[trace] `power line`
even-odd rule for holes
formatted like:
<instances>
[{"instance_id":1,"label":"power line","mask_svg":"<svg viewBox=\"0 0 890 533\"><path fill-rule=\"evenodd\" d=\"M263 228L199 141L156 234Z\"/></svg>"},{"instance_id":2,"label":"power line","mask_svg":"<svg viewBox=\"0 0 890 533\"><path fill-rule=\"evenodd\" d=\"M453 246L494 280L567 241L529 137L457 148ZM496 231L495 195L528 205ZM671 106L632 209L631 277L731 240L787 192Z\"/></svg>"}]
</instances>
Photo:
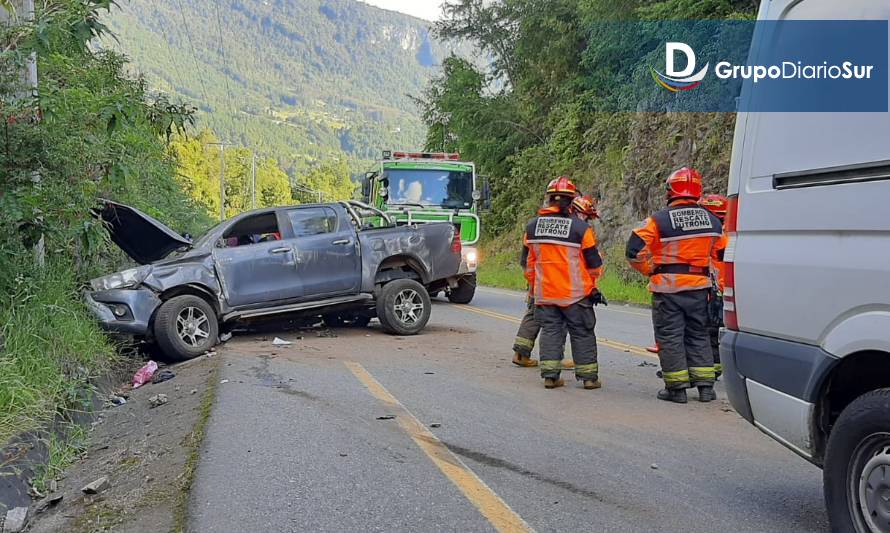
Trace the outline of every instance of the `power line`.
<instances>
[{"instance_id":1,"label":"power line","mask_svg":"<svg viewBox=\"0 0 890 533\"><path fill-rule=\"evenodd\" d=\"M191 53L195 66L195 72L198 77L201 87L202 94L204 98L205 104L210 105L209 99L207 95L206 86L202 74L202 70L199 65L192 38L186 18L185 18L182 0L176 0L177 2L182 21L190 48Z\"/></svg>"},{"instance_id":2,"label":"power line","mask_svg":"<svg viewBox=\"0 0 890 533\"><path fill-rule=\"evenodd\" d=\"M223 67L227 69L229 61L224 39L223 37L220 11L219 6L219 0L213 1L215 9L219 36L219 47L218 49L223 63ZM227 73L223 72L230 112L234 113L233 101L228 79L229 77Z\"/></svg>"}]
</instances>

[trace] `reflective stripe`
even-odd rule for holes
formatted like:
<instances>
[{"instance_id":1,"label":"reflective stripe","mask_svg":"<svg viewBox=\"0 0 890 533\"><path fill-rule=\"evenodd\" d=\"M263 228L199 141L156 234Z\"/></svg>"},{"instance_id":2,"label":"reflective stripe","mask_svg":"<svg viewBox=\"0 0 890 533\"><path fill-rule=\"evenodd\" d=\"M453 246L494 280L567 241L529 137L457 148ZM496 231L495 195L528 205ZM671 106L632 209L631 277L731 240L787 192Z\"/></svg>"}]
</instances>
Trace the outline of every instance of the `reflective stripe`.
<instances>
[{"instance_id":1,"label":"reflective stripe","mask_svg":"<svg viewBox=\"0 0 890 533\"><path fill-rule=\"evenodd\" d=\"M700 233L698 234L684 235L673 237L661 238L660 240L663 242L671 242L681 240L691 239L696 238L712 236L719 236L722 234L716 233Z\"/></svg>"},{"instance_id":2,"label":"reflective stripe","mask_svg":"<svg viewBox=\"0 0 890 533\"><path fill-rule=\"evenodd\" d=\"M716 373L715 369L712 365L711 367L689 367L689 374L693 381L700 380L714 380L716 377Z\"/></svg>"},{"instance_id":3,"label":"reflective stripe","mask_svg":"<svg viewBox=\"0 0 890 533\"><path fill-rule=\"evenodd\" d=\"M519 346L530 348L533 348L535 343L534 340L530 340L522 337L517 336L514 341L514 345Z\"/></svg>"},{"instance_id":4,"label":"reflective stripe","mask_svg":"<svg viewBox=\"0 0 890 533\"><path fill-rule=\"evenodd\" d=\"M718 363L714 365L715 372L718 373L722 373L723 369L723 365L720 363Z\"/></svg>"},{"instance_id":5,"label":"reflective stripe","mask_svg":"<svg viewBox=\"0 0 890 533\"><path fill-rule=\"evenodd\" d=\"M688 383L690 379L690 374L688 370L680 370L682 371L668 372L663 372L663 379L667 385L676 384L681 384Z\"/></svg>"},{"instance_id":6,"label":"reflective stripe","mask_svg":"<svg viewBox=\"0 0 890 533\"><path fill-rule=\"evenodd\" d=\"M577 365L576 364L575 371L576 376L590 376L597 375L599 367L598 363L593 363L589 364Z\"/></svg>"},{"instance_id":7,"label":"reflective stripe","mask_svg":"<svg viewBox=\"0 0 890 533\"><path fill-rule=\"evenodd\" d=\"M582 244L565 241L556 240L538 239L529 239L527 242L530 244L551 244L575 248L580 248Z\"/></svg>"},{"instance_id":8,"label":"reflective stripe","mask_svg":"<svg viewBox=\"0 0 890 533\"><path fill-rule=\"evenodd\" d=\"M540 362L540 369L542 373L558 372L562 370L562 360L548 360L542 358Z\"/></svg>"},{"instance_id":9,"label":"reflective stripe","mask_svg":"<svg viewBox=\"0 0 890 533\"><path fill-rule=\"evenodd\" d=\"M534 277L535 281L534 288L534 298L536 305L542 301L543 291L543 267L541 255L541 246L538 244L531 244L536 260L534 266Z\"/></svg>"}]
</instances>

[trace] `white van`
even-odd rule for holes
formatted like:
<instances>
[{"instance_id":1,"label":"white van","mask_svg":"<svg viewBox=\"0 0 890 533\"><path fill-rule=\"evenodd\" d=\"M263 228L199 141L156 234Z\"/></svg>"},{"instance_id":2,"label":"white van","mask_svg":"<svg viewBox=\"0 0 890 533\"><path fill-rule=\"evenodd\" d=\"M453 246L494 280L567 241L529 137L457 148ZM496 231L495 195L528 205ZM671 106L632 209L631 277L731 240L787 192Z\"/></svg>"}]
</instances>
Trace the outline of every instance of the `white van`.
<instances>
[{"instance_id":1,"label":"white van","mask_svg":"<svg viewBox=\"0 0 890 533\"><path fill-rule=\"evenodd\" d=\"M734 409L764 432L824 470L825 497L833 531L890 531L890 113L740 113L737 120L729 185L731 202L726 227L730 234L725 299L725 324L721 344L726 390ZM762 0L759 19L890 19L890 0Z\"/></svg>"}]
</instances>

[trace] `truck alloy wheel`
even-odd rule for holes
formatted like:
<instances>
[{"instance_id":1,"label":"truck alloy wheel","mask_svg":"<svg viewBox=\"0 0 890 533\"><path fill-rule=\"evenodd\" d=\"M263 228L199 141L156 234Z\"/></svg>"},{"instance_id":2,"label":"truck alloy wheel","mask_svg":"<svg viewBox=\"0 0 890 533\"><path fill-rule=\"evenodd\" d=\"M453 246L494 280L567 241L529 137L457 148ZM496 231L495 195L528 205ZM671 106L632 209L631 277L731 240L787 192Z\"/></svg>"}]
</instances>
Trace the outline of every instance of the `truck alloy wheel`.
<instances>
[{"instance_id":1,"label":"truck alloy wheel","mask_svg":"<svg viewBox=\"0 0 890 533\"><path fill-rule=\"evenodd\" d=\"M419 321L425 306L418 292L413 289L405 289L397 293L394 304L394 312L399 321L407 326L411 326Z\"/></svg>"},{"instance_id":2,"label":"truck alloy wheel","mask_svg":"<svg viewBox=\"0 0 890 533\"><path fill-rule=\"evenodd\" d=\"M431 303L429 295L424 287L416 281L409 279L398 279L383 286L380 291L377 303L377 314L382 327L387 333L402 335L414 335L423 329L430 318L431 310Z\"/></svg>"},{"instance_id":3,"label":"truck alloy wheel","mask_svg":"<svg viewBox=\"0 0 890 533\"><path fill-rule=\"evenodd\" d=\"M215 311L208 302L197 296L191 295L182 295L167 300L159 307L154 320L154 337L164 356L175 361L187 360L199 356L214 346L217 342L219 327Z\"/></svg>"},{"instance_id":4,"label":"truck alloy wheel","mask_svg":"<svg viewBox=\"0 0 890 533\"><path fill-rule=\"evenodd\" d=\"M178 334L183 341L191 347L196 347L209 338L210 330L208 316L199 308L190 306L185 308L178 314L176 326Z\"/></svg>"}]
</instances>

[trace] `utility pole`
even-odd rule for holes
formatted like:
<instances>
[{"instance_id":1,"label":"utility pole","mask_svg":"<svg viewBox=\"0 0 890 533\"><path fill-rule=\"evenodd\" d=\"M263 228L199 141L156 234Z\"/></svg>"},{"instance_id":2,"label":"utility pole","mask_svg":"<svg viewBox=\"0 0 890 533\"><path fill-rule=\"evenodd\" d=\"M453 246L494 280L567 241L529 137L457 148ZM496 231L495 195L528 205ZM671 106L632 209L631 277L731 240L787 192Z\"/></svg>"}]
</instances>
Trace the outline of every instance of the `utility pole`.
<instances>
[{"instance_id":1,"label":"utility pole","mask_svg":"<svg viewBox=\"0 0 890 533\"><path fill-rule=\"evenodd\" d=\"M207 143L212 146L219 146L220 150L220 222L225 221L225 202L226 198L225 189L225 146L231 146L232 143L220 142Z\"/></svg>"},{"instance_id":2,"label":"utility pole","mask_svg":"<svg viewBox=\"0 0 890 533\"><path fill-rule=\"evenodd\" d=\"M31 22L35 21L35 13L34 0L9 0L0 9L0 24L10 26L22 21ZM25 90L18 92L17 98L26 99L37 97L38 85L37 58L36 52L31 52L24 67L21 77ZM42 233L33 248L35 261L41 269L45 264L45 239ZM35 171L32 174L32 181L39 183L42 179L39 172ZM35 108L34 119L39 116Z\"/></svg>"}]
</instances>

